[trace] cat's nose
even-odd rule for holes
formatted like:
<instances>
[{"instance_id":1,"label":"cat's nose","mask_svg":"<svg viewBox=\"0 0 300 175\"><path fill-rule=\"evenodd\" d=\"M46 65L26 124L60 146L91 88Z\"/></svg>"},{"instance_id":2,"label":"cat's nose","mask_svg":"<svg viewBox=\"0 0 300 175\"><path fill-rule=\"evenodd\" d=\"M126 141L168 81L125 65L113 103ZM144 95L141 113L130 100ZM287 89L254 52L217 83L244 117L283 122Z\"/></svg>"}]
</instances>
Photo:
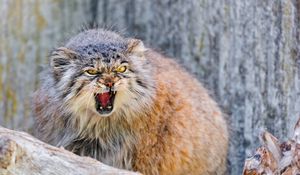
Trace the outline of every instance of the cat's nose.
<instances>
[{"instance_id":1,"label":"cat's nose","mask_svg":"<svg viewBox=\"0 0 300 175\"><path fill-rule=\"evenodd\" d=\"M113 82L109 81L104 83L106 86L111 88L114 84Z\"/></svg>"},{"instance_id":2,"label":"cat's nose","mask_svg":"<svg viewBox=\"0 0 300 175\"><path fill-rule=\"evenodd\" d=\"M105 86L108 88L113 88L120 79L120 78L113 75L104 74L102 77L98 78L98 84L101 84L100 87Z\"/></svg>"},{"instance_id":3,"label":"cat's nose","mask_svg":"<svg viewBox=\"0 0 300 175\"><path fill-rule=\"evenodd\" d=\"M108 79L98 79L98 82L97 82L100 86L101 88L101 84L103 87L103 85L109 88L113 87L114 85L114 83L112 79L106 78Z\"/></svg>"}]
</instances>

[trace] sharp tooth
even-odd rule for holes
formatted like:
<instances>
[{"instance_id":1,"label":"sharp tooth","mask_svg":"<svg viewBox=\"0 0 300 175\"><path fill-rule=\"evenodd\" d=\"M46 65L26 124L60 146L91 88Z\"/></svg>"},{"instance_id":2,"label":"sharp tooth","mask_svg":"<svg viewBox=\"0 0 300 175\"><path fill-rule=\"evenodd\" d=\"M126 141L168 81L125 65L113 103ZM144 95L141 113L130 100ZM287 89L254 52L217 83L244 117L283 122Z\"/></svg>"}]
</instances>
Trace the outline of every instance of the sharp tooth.
<instances>
[{"instance_id":1,"label":"sharp tooth","mask_svg":"<svg viewBox=\"0 0 300 175\"><path fill-rule=\"evenodd\" d=\"M113 106L108 106L109 109L113 108L111 107Z\"/></svg>"},{"instance_id":2,"label":"sharp tooth","mask_svg":"<svg viewBox=\"0 0 300 175\"><path fill-rule=\"evenodd\" d=\"M100 105L100 109L103 109L102 105L101 107Z\"/></svg>"}]
</instances>

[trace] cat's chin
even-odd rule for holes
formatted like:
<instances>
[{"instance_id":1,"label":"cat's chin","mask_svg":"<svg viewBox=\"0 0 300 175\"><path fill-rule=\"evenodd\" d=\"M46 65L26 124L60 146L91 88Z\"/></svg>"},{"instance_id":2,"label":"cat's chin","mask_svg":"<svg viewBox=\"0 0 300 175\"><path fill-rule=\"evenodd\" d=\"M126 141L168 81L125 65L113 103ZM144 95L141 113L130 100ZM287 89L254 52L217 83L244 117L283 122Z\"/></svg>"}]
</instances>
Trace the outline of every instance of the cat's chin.
<instances>
[{"instance_id":1,"label":"cat's chin","mask_svg":"<svg viewBox=\"0 0 300 175\"><path fill-rule=\"evenodd\" d=\"M111 114L113 114L115 110L113 109L110 111L100 111L96 109L94 112L95 114L96 112L96 116L101 117L109 117L113 115Z\"/></svg>"},{"instance_id":2,"label":"cat's chin","mask_svg":"<svg viewBox=\"0 0 300 175\"><path fill-rule=\"evenodd\" d=\"M110 110L100 110L96 109L97 114L102 117L109 117L111 114L112 116L113 110L114 109Z\"/></svg>"},{"instance_id":3,"label":"cat's chin","mask_svg":"<svg viewBox=\"0 0 300 175\"><path fill-rule=\"evenodd\" d=\"M109 117L114 113L112 112L108 114L102 114L98 113L97 115L100 117L107 118Z\"/></svg>"}]
</instances>

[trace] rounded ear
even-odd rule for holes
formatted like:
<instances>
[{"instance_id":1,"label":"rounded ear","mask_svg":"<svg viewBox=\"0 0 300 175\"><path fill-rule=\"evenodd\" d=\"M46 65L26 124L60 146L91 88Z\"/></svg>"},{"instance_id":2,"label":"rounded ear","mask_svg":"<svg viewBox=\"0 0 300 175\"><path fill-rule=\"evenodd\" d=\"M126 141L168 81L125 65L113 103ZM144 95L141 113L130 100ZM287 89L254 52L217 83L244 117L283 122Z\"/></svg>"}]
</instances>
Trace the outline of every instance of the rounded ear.
<instances>
[{"instance_id":1,"label":"rounded ear","mask_svg":"<svg viewBox=\"0 0 300 175\"><path fill-rule=\"evenodd\" d=\"M64 47L60 47L51 52L50 57L50 66L52 69L57 79L58 78L62 75L62 74L72 62L72 60L76 59L78 56L79 55L75 52L67 48Z\"/></svg>"},{"instance_id":2,"label":"rounded ear","mask_svg":"<svg viewBox=\"0 0 300 175\"><path fill-rule=\"evenodd\" d=\"M72 62L71 61L77 57L77 53L67 48L63 47L60 47L51 52L50 57L50 66L55 69L56 68L57 68L68 65Z\"/></svg>"},{"instance_id":3,"label":"rounded ear","mask_svg":"<svg viewBox=\"0 0 300 175\"><path fill-rule=\"evenodd\" d=\"M144 45L142 41L138 39L129 39L128 42L126 52L129 54L140 56L143 56L143 53L148 50L144 47Z\"/></svg>"}]
</instances>

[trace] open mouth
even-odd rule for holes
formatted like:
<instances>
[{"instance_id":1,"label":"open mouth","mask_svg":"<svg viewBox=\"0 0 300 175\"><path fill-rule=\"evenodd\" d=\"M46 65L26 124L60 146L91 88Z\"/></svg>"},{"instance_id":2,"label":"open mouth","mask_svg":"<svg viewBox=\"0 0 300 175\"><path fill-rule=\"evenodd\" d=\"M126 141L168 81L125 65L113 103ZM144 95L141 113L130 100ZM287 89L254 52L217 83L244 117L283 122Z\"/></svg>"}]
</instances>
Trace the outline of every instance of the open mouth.
<instances>
[{"instance_id":1,"label":"open mouth","mask_svg":"<svg viewBox=\"0 0 300 175\"><path fill-rule=\"evenodd\" d=\"M116 93L116 91L112 91L111 88L108 92L100 93L98 93L94 94L96 103L95 106L96 106L96 110L101 114L110 114L113 109L113 105Z\"/></svg>"}]
</instances>

